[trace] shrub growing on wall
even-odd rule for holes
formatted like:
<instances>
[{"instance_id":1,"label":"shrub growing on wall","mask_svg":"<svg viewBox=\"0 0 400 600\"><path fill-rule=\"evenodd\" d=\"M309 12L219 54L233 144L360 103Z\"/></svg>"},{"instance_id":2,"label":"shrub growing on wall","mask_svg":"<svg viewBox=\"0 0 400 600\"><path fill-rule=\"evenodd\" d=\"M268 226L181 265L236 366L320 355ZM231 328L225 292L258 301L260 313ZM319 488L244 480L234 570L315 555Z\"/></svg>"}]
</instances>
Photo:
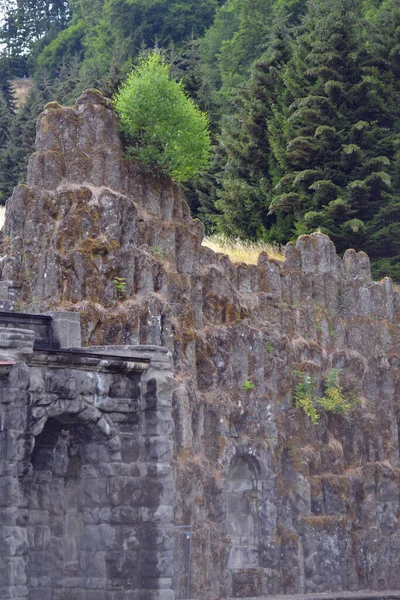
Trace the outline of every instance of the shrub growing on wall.
<instances>
[{"instance_id":1,"label":"shrub growing on wall","mask_svg":"<svg viewBox=\"0 0 400 600\"><path fill-rule=\"evenodd\" d=\"M207 116L196 107L192 100L186 96L181 83L170 79L168 66L155 50L133 70L115 97L115 107L120 116L122 128L128 139L128 151L130 155L141 162L145 170L160 172L169 175L176 181L186 181L207 167L210 151L210 141Z\"/></svg>"}]
</instances>

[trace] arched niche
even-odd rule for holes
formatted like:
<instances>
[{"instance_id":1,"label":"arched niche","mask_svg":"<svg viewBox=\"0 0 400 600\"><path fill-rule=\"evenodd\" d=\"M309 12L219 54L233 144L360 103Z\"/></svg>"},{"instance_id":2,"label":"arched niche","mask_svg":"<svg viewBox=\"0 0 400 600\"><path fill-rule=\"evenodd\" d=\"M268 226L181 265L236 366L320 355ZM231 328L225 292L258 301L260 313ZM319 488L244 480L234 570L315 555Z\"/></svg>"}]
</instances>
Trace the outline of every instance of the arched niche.
<instances>
[{"instance_id":1,"label":"arched niche","mask_svg":"<svg viewBox=\"0 0 400 600\"><path fill-rule=\"evenodd\" d=\"M227 485L227 519L226 523L228 536L230 537L231 547L228 564L229 569L246 569L259 567L260 503L260 488L258 463L251 455L234 456L229 469Z\"/></svg>"},{"instance_id":2,"label":"arched niche","mask_svg":"<svg viewBox=\"0 0 400 600\"><path fill-rule=\"evenodd\" d=\"M107 589L106 555L98 545L96 536L107 519L104 508L108 506L106 478L100 472L112 458L107 437L95 422L81 422L78 415L61 414L46 421L41 431L36 436L31 458L32 467L28 495L29 519L27 523L29 549L27 559L27 570L29 599L66 600L77 597L87 588L88 576L96 589ZM88 537L89 529L93 539Z\"/></svg>"}]
</instances>

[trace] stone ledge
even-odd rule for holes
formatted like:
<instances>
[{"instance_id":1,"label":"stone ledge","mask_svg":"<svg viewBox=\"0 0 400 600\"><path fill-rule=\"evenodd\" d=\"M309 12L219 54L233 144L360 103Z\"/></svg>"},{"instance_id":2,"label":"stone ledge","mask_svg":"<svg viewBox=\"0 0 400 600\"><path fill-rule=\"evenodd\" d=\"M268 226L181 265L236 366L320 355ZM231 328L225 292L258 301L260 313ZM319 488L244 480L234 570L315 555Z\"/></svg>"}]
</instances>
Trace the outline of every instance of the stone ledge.
<instances>
[{"instance_id":1,"label":"stone ledge","mask_svg":"<svg viewBox=\"0 0 400 600\"><path fill-rule=\"evenodd\" d=\"M123 356L99 354L83 351L78 349L64 350L50 350L40 349L29 356L26 361L29 366L44 366L52 368L66 368L90 371L115 372L121 373L142 372L148 369L150 360L145 357Z\"/></svg>"},{"instance_id":2,"label":"stone ledge","mask_svg":"<svg viewBox=\"0 0 400 600\"><path fill-rule=\"evenodd\" d=\"M400 599L400 590L386 590L384 591L376 591L334 592L302 594L293 594L270 596L265 596L244 598L224 599L227 600L391 600Z\"/></svg>"}]
</instances>

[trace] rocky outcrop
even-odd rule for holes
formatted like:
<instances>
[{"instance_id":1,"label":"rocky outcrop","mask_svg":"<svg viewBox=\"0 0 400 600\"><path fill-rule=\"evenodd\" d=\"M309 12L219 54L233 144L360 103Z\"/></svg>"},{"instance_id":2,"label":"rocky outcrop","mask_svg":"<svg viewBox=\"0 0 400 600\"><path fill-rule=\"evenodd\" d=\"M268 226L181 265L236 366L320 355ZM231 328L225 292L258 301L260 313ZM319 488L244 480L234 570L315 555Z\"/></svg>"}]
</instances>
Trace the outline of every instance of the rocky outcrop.
<instances>
[{"instance_id":1,"label":"rocky outcrop","mask_svg":"<svg viewBox=\"0 0 400 600\"><path fill-rule=\"evenodd\" d=\"M262 253L257 265L232 264L228 258L202 246L203 227L192 218L176 187L169 180L145 175L124 159L116 118L108 102L98 92L88 91L69 109L51 102L39 118L36 152L30 160L27 186L18 186L8 204L2 244L2 278L17 299L19 308L80 310L85 344L157 344L169 348L174 364L175 473L178 490L175 518L176 526L193 525L190 597L213 599L221 597L363 589L400 589L399 473L400 300L388 278L379 283L371 280L367 255L350 250L338 258L333 243L323 234L301 237L296 245L288 244L282 264ZM316 425L294 404L293 393L296 383L293 371L312 376L317 394L321 395L327 378L334 368L351 409L341 415L323 410ZM178 542L176 554L176 589L187 586L187 548Z\"/></svg>"}]
</instances>

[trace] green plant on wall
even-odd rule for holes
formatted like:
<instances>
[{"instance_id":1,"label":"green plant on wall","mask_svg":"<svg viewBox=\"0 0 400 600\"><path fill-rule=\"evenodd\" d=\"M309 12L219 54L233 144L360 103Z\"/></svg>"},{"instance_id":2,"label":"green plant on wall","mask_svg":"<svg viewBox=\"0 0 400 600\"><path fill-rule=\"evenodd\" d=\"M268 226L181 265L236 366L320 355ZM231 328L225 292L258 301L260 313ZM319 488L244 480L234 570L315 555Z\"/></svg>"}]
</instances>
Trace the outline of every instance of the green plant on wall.
<instances>
[{"instance_id":1,"label":"green plant on wall","mask_svg":"<svg viewBox=\"0 0 400 600\"><path fill-rule=\"evenodd\" d=\"M333 369L329 371L323 385L323 395L319 397L316 393L316 385L314 379L309 375L301 371L294 370L293 375L296 379L296 383L293 390L293 398L296 407L302 409L313 424L317 423L320 417L319 410L322 410L336 414L342 414L348 412L351 408L351 404L346 398L344 394L343 389L339 382L339 369Z\"/></svg>"},{"instance_id":2,"label":"green plant on wall","mask_svg":"<svg viewBox=\"0 0 400 600\"><path fill-rule=\"evenodd\" d=\"M165 255L166 255L165 251L161 246L157 245L153 247L153 252L155 256L159 261L163 261L165 259Z\"/></svg>"},{"instance_id":3,"label":"green plant on wall","mask_svg":"<svg viewBox=\"0 0 400 600\"><path fill-rule=\"evenodd\" d=\"M255 384L250 380L245 380L242 386L242 390L245 391L250 391L254 389L255 389Z\"/></svg>"},{"instance_id":4,"label":"green plant on wall","mask_svg":"<svg viewBox=\"0 0 400 600\"><path fill-rule=\"evenodd\" d=\"M295 370L293 374L297 381L297 382L293 390L293 397L296 408L302 409L307 416L308 416L312 423L316 424L319 419L319 415L317 411L315 400L315 384L313 378L307 374L300 371Z\"/></svg>"},{"instance_id":5,"label":"green plant on wall","mask_svg":"<svg viewBox=\"0 0 400 600\"><path fill-rule=\"evenodd\" d=\"M116 288L118 295L118 299L122 300L123 299L125 298L126 290L126 278L122 277L119 277L115 276L113 282Z\"/></svg>"},{"instance_id":6,"label":"green plant on wall","mask_svg":"<svg viewBox=\"0 0 400 600\"><path fill-rule=\"evenodd\" d=\"M343 389L340 385L339 380L339 369L332 369L328 374L324 384L324 393L322 397L318 399L317 404L323 409L337 414L347 412L351 407L350 403L346 399L343 393Z\"/></svg>"}]
</instances>

